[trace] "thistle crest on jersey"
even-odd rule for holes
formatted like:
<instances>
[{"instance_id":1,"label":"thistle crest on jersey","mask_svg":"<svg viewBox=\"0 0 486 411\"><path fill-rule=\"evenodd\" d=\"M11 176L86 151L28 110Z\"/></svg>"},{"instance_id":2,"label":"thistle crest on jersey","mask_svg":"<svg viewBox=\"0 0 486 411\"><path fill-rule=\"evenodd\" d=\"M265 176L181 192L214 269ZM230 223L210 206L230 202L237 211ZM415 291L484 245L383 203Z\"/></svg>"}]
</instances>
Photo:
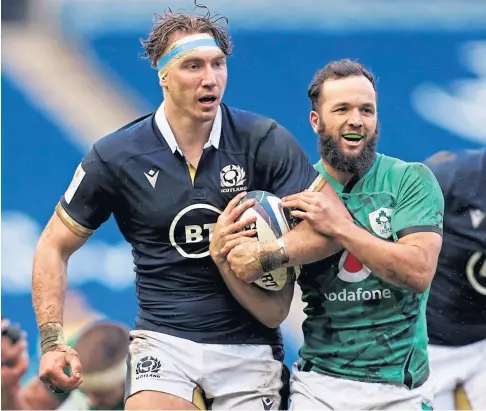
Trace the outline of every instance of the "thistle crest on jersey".
<instances>
[{"instance_id":1,"label":"thistle crest on jersey","mask_svg":"<svg viewBox=\"0 0 486 411\"><path fill-rule=\"evenodd\" d=\"M354 283L355 282L359 282L364 280L371 274L371 270L367 267L362 264L354 255L345 250L341 257L338 265L339 271L337 275L342 281Z\"/></svg>"},{"instance_id":2,"label":"thistle crest on jersey","mask_svg":"<svg viewBox=\"0 0 486 411\"><path fill-rule=\"evenodd\" d=\"M227 165L222 169L220 173L221 187L221 192L225 193L228 192L237 192L244 191L248 188L245 184L246 180L246 173L242 166L238 165Z\"/></svg>"},{"instance_id":3,"label":"thistle crest on jersey","mask_svg":"<svg viewBox=\"0 0 486 411\"><path fill-rule=\"evenodd\" d=\"M379 236L384 239L388 239L392 236L392 232L391 225L393 208L382 207L377 210L369 214L369 219L370 225L375 234Z\"/></svg>"}]
</instances>

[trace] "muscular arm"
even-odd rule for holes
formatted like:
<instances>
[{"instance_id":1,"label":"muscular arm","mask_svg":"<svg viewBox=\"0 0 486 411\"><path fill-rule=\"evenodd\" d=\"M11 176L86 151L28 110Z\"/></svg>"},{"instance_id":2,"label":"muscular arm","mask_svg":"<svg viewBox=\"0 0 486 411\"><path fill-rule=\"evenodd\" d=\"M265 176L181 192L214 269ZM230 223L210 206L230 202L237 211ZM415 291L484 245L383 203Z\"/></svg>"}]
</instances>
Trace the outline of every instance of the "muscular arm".
<instances>
[{"instance_id":1,"label":"muscular arm","mask_svg":"<svg viewBox=\"0 0 486 411\"><path fill-rule=\"evenodd\" d=\"M38 325L40 329L44 329L49 328L50 324L62 324L63 320L63 316L64 302L67 284L67 266L69 257L87 241L88 237L83 237L73 232L64 224L56 213L55 213L50 220L40 238L37 247L34 259L32 282L32 292L33 304Z\"/></svg>"},{"instance_id":2,"label":"muscular arm","mask_svg":"<svg viewBox=\"0 0 486 411\"><path fill-rule=\"evenodd\" d=\"M343 245L334 238L316 232L308 223L304 221L297 226L282 238L285 244L289 258L289 262L285 265L290 266L309 264L324 259L334 254L343 249ZM271 246L275 249L276 245L272 243Z\"/></svg>"},{"instance_id":3,"label":"muscular arm","mask_svg":"<svg viewBox=\"0 0 486 411\"><path fill-rule=\"evenodd\" d=\"M305 207L305 212L294 211L294 215L303 217L318 231L327 233L339 244L357 257L360 261L385 280L397 286L404 287L415 292L425 292L433 277L442 243L441 233L443 209L443 197L436 180L428 169L422 165L414 163L406 166L399 182L397 202L393 212L393 235L396 242L385 241L376 237L355 225L349 215L345 219L339 207L345 208L341 203L332 199L336 195L330 187L325 194L326 185L319 193L302 193L284 202L289 207ZM304 236L306 226L302 225L283 237L290 259L288 265L299 263L309 263L328 256L332 242L325 245L329 239L323 235L324 241L315 234L312 238L310 232ZM271 244L272 249L264 249L265 260L275 264L266 266L273 269L281 265L275 244ZM403 235L407 230L409 235Z\"/></svg>"},{"instance_id":4,"label":"muscular arm","mask_svg":"<svg viewBox=\"0 0 486 411\"><path fill-rule=\"evenodd\" d=\"M289 260L285 265L290 266L309 264L326 258L336 253L342 249L343 245L336 239L332 237L324 235L313 229L311 225L306 221L302 221L293 229L284 235L282 239L285 245ZM324 181L324 185L317 190L328 197L339 212L352 224L354 223L351 216L332 187ZM279 245L275 242L266 244L262 244L261 249L266 256L271 268L275 269L283 265L282 256L279 250Z\"/></svg>"},{"instance_id":5,"label":"muscular arm","mask_svg":"<svg viewBox=\"0 0 486 411\"><path fill-rule=\"evenodd\" d=\"M54 330L49 328L57 327L57 332L63 320L62 316L67 282L67 265L69 257L84 244L92 233L110 217L117 185L107 164L101 157L97 148L93 147L77 168L71 183L58 204L55 213L44 230L38 243L34 261L32 285L33 303L42 342L46 338L49 345L54 337Z\"/></svg>"},{"instance_id":6,"label":"muscular arm","mask_svg":"<svg viewBox=\"0 0 486 411\"><path fill-rule=\"evenodd\" d=\"M425 292L429 286L435 273L439 254L442 244L442 220L444 212L444 199L439 185L436 179L429 169L420 163L401 165L399 181L397 178L397 203L393 209L391 226L393 241L385 241L358 227L345 221L334 224L329 232L351 253L378 276L390 283L417 293Z\"/></svg>"},{"instance_id":7,"label":"muscular arm","mask_svg":"<svg viewBox=\"0 0 486 411\"><path fill-rule=\"evenodd\" d=\"M432 280L435 273L443 238L439 234L432 232L417 232L401 238L395 243L380 239L351 223L346 223L339 226L335 235L336 239L361 262L382 279L396 286L404 288L417 293L425 292Z\"/></svg>"},{"instance_id":8,"label":"muscular arm","mask_svg":"<svg viewBox=\"0 0 486 411\"><path fill-rule=\"evenodd\" d=\"M286 318L289 312L290 306L292 301L294 285L289 283L280 291L266 291L255 285L249 284L237 277L230 268L228 262L223 262L218 268L227 286L235 299L260 322L270 328L277 328Z\"/></svg>"}]
</instances>

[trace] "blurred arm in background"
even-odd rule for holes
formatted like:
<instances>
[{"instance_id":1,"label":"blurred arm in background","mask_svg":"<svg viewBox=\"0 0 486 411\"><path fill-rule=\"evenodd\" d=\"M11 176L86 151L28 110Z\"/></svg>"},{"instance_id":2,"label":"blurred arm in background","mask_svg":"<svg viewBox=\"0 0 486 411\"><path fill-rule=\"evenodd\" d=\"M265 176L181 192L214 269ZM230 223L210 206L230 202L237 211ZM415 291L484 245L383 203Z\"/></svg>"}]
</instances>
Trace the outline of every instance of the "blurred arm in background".
<instances>
[{"instance_id":1,"label":"blurred arm in background","mask_svg":"<svg viewBox=\"0 0 486 411\"><path fill-rule=\"evenodd\" d=\"M9 405L4 405L3 394L3 389L2 392L2 409L19 410L54 410L58 408L67 397L70 394L57 394L49 392L41 380L37 377L33 377L24 387L18 389L12 397L13 401L5 403Z\"/></svg>"},{"instance_id":2,"label":"blurred arm in background","mask_svg":"<svg viewBox=\"0 0 486 411\"><path fill-rule=\"evenodd\" d=\"M16 329L9 326L9 321L2 318L1 323L2 336L1 339L1 399L2 409L23 409L19 396L20 386L21 379L27 370L29 364L27 350L27 344L24 336Z\"/></svg>"},{"instance_id":3,"label":"blurred arm in background","mask_svg":"<svg viewBox=\"0 0 486 411\"><path fill-rule=\"evenodd\" d=\"M1 399L2 409L16 410L23 409L55 409L61 403L52 399L50 394L43 385L37 378L37 384L28 384L26 388L21 388L21 380L28 368L29 362L26 339L25 334L15 327L11 327L8 320L2 318L1 327L2 331L1 346ZM43 397L52 401L42 401ZM40 391L40 387L44 392Z\"/></svg>"}]
</instances>

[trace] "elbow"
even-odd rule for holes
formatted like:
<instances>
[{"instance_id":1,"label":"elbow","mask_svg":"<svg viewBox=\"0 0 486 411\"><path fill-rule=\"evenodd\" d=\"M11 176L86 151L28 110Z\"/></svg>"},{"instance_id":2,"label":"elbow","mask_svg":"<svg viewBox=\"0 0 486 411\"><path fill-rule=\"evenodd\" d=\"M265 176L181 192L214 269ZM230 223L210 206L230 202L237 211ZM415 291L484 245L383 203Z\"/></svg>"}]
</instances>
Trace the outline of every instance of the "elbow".
<instances>
[{"instance_id":1,"label":"elbow","mask_svg":"<svg viewBox=\"0 0 486 411\"><path fill-rule=\"evenodd\" d=\"M278 328L285 320L289 314L290 307L280 306L273 311L269 316L267 311L266 315L256 317L259 321L266 327L274 329Z\"/></svg>"},{"instance_id":2,"label":"elbow","mask_svg":"<svg viewBox=\"0 0 486 411\"><path fill-rule=\"evenodd\" d=\"M289 313L290 307L287 307L279 306L272 315L267 318L266 317L264 321L261 321L265 326L269 328L274 329L278 328L285 320L287 317Z\"/></svg>"},{"instance_id":3,"label":"elbow","mask_svg":"<svg viewBox=\"0 0 486 411\"><path fill-rule=\"evenodd\" d=\"M271 329L277 329L280 325L281 323L276 322L278 321L274 321L268 320L270 321L266 321L262 323L267 327Z\"/></svg>"},{"instance_id":4,"label":"elbow","mask_svg":"<svg viewBox=\"0 0 486 411\"><path fill-rule=\"evenodd\" d=\"M407 287L409 290L410 291L417 294L421 294L425 293L428 287L423 285L425 284L417 282L416 284L409 284L409 286Z\"/></svg>"},{"instance_id":5,"label":"elbow","mask_svg":"<svg viewBox=\"0 0 486 411\"><path fill-rule=\"evenodd\" d=\"M276 318L275 319L271 318L273 319L266 319L263 321L261 321L265 326L271 329L276 329L282 324L283 320L280 320Z\"/></svg>"},{"instance_id":6,"label":"elbow","mask_svg":"<svg viewBox=\"0 0 486 411\"><path fill-rule=\"evenodd\" d=\"M420 271L413 277L413 281L409 282L409 290L413 292L418 294L422 294L426 292L430 286L435 273L435 269L431 269L427 268Z\"/></svg>"}]
</instances>

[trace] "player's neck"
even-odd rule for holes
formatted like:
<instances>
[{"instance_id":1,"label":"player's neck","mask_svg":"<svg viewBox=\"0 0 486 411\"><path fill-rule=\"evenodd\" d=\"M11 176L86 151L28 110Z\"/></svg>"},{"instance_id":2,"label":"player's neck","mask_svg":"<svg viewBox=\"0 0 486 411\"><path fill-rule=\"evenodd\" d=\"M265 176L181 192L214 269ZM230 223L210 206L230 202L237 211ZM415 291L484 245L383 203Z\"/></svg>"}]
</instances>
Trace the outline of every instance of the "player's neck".
<instances>
[{"instance_id":1,"label":"player's neck","mask_svg":"<svg viewBox=\"0 0 486 411\"><path fill-rule=\"evenodd\" d=\"M330 165L323 159L321 159L322 162L328 174L338 182L344 186L352 179L353 175L352 173L342 172L337 170Z\"/></svg>"},{"instance_id":2,"label":"player's neck","mask_svg":"<svg viewBox=\"0 0 486 411\"><path fill-rule=\"evenodd\" d=\"M170 108L166 104L165 111L166 117L175 138L178 146L183 153L198 151L202 152L204 145L208 141L212 127L214 121L202 122L198 121Z\"/></svg>"}]
</instances>

